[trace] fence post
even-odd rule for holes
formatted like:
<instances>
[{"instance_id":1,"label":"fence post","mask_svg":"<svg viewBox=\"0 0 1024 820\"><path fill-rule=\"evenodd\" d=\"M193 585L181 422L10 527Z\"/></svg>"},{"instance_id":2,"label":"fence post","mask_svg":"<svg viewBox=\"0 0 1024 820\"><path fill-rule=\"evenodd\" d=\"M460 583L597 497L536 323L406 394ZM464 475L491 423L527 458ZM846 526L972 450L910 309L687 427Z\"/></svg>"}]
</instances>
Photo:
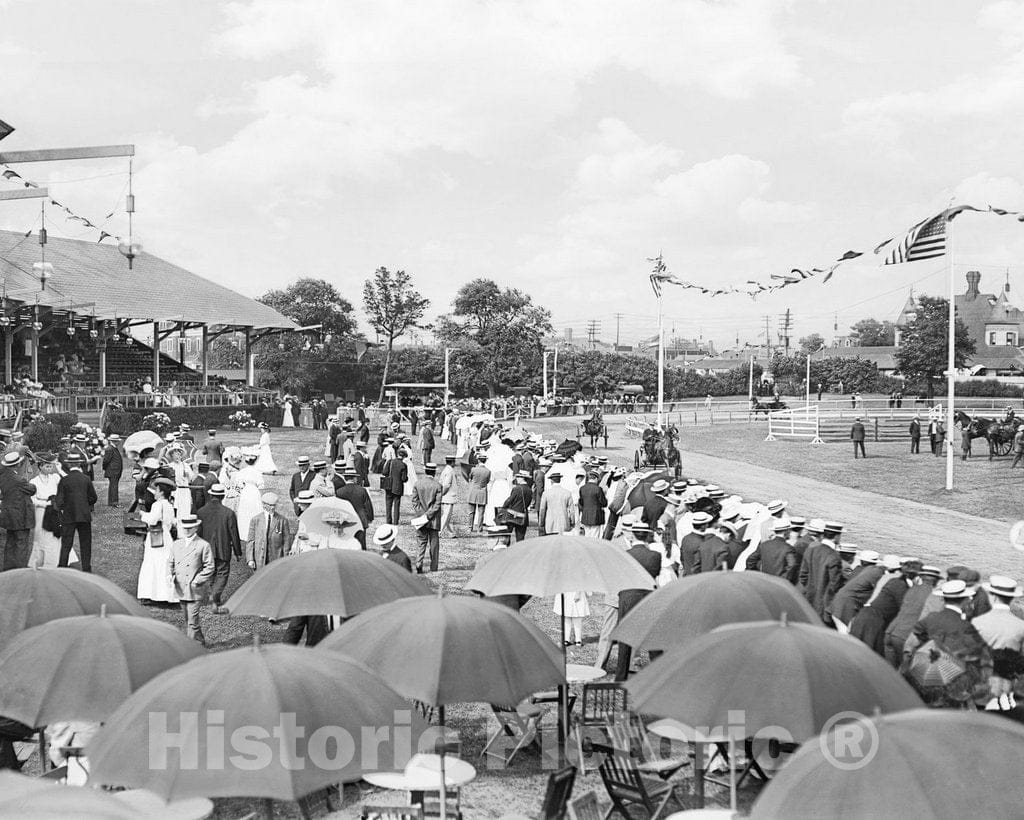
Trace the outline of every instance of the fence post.
<instances>
[{"instance_id":1,"label":"fence post","mask_svg":"<svg viewBox=\"0 0 1024 820\"><path fill-rule=\"evenodd\" d=\"M879 422L877 416L874 420L874 434L875 438L874 439L876 443L879 441Z\"/></svg>"}]
</instances>

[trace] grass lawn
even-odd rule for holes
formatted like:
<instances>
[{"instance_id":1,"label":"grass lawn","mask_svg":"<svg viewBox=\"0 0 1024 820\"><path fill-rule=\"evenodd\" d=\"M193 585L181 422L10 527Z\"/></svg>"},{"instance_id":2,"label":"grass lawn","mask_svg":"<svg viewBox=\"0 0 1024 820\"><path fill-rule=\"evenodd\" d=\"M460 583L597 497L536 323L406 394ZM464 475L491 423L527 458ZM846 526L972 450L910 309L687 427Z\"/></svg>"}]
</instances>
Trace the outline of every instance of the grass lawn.
<instances>
[{"instance_id":1,"label":"grass lawn","mask_svg":"<svg viewBox=\"0 0 1024 820\"><path fill-rule=\"evenodd\" d=\"M478 778L462 790L463 813L466 818L495 818L514 812L534 816L539 810L552 762L532 749L519 754L509 769L492 768L477 758L494 726L489 707L480 704L454 705L446 709L446 724L460 732L463 758L479 768ZM100 500L94 525L94 570L134 594L142 553L142 538L122 534L122 510L131 501L132 485L127 475L121 483L122 509L110 509L105 506L105 481L96 481ZM259 618L212 615L207 606L200 615L210 651L220 651L250 644L257 633L263 642L282 641L284 626L273 626ZM478 559L490 550L490 541L477 536L441 541L441 571L427 577L432 586L443 588L447 594L460 594ZM272 447L281 475L265 477L266 486L287 500L289 479L297 456L322 453L324 434L307 430L274 431ZM346 801L337 817L358 817L361 803L404 804L407 794L371 789L364 782L362 793L354 785L346 788ZM603 608L600 595L591 598L591 616L585 620L585 646L568 648L570 663L593 664ZM540 626L554 641L558 638L559 624L550 599L534 600L525 606L522 613ZM259 804L251 799L216 800L217 818L237 818L257 809ZM588 774L577 778L574 794L579 795L595 789L603 804L608 804L598 773L588 765ZM415 557L415 538L408 522L412 505L403 501L400 547ZM183 614L178 606L149 605L151 616L183 628ZM233 591L252 574L241 561L232 565L228 593ZM227 445L254 443L255 436L225 433L223 437ZM460 534L467 530L466 507L457 505L454 520ZM276 817L299 817L294 804L276 803ZM379 515L371 530L382 521L383 493L370 489ZM708 785L709 805L728 798L724 791ZM433 457L440 462L451 447L441 442ZM740 799L749 804L752 792L743 788ZM291 517L291 506L283 502L279 510ZM545 725L553 727L554 710L545 719ZM25 772L39 771L35 759ZM681 785L680 793L688 794L688 782ZM545 732L547 742L554 732Z\"/></svg>"}]
</instances>

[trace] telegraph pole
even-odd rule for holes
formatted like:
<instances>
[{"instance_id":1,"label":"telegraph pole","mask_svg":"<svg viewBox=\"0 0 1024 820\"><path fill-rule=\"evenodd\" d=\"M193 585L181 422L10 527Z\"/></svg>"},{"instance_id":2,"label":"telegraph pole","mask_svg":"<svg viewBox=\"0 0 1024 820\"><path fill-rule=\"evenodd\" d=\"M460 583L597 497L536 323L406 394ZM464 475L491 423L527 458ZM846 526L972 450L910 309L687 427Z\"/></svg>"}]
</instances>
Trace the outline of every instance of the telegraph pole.
<instances>
[{"instance_id":1,"label":"telegraph pole","mask_svg":"<svg viewBox=\"0 0 1024 820\"><path fill-rule=\"evenodd\" d=\"M596 346L596 334L601 330L601 323L597 320L589 320L587 323L587 333L591 348L593 350Z\"/></svg>"},{"instance_id":2,"label":"telegraph pole","mask_svg":"<svg viewBox=\"0 0 1024 820\"><path fill-rule=\"evenodd\" d=\"M616 313L614 314L616 321L615 352L619 352L618 351L620 340L620 321L623 316L623 313Z\"/></svg>"}]
</instances>

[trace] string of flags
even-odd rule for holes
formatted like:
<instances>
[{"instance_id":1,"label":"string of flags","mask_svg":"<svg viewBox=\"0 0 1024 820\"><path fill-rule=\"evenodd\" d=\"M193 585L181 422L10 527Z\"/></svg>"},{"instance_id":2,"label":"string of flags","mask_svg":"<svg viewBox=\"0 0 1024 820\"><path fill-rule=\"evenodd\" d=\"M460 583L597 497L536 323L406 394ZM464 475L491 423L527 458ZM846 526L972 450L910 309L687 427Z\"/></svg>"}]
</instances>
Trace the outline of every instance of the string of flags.
<instances>
[{"instance_id":1,"label":"string of flags","mask_svg":"<svg viewBox=\"0 0 1024 820\"><path fill-rule=\"evenodd\" d=\"M1017 221L1024 222L1024 212L992 207L979 208L967 204L948 208L915 224L901 237L890 237L873 248L874 255L887 251L881 264L888 265L941 257L946 253L946 225L962 212L969 211L1016 217ZM700 291L704 295L715 297L723 295L740 294L755 298L810 279L819 278L823 285L831 279L837 269L844 263L865 255L864 251L848 250L827 267L806 269L792 268L788 274L770 274L767 283L752 279L737 287L708 287L680 279L669 272L661 254L648 259L654 266L649 278L656 297L661 298L663 285L668 284L687 289Z\"/></svg>"},{"instance_id":2,"label":"string of flags","mask_svg":"<svg viewBox=\"0 0 1024 820\"><path fill-rule=\"evenodd\" d=\"M77 222L87 228L99 231L99 237L97 242L102 242L106 239L111 238L120 243L122 238L103 230L103 225L98 225L87 218L75 213L71 208L50 197L49 202L55 207L63 211L69 221ZM5 165L3 170L0 174L4 178L12 182L19 181L25 188L40 188L38 184L21 176L18 172ZM116 212L111 212L104 219L104 225L114 216Z\"/></svg>"}]
</instances>

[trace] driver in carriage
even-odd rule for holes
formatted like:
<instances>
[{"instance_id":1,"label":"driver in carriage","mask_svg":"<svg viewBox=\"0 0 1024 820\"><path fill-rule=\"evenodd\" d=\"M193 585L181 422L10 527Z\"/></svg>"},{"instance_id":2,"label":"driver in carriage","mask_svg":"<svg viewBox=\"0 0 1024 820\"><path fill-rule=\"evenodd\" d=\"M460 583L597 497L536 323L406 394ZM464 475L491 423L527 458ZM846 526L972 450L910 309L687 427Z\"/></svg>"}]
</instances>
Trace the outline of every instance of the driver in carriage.
<instances>
[{"instance_id":1,"label":"driver in carriage","mask_svg":"<svg viewBox=\"0 0 1024 820\"><path fill-rule=\"evenodd\" d=\"M1013 408L1009 406L1007 406L1004 413L1004 417L1001 423L1008 424L1013 424L1015 417L1015 412Z\"/></svg>"}]
</instances>

